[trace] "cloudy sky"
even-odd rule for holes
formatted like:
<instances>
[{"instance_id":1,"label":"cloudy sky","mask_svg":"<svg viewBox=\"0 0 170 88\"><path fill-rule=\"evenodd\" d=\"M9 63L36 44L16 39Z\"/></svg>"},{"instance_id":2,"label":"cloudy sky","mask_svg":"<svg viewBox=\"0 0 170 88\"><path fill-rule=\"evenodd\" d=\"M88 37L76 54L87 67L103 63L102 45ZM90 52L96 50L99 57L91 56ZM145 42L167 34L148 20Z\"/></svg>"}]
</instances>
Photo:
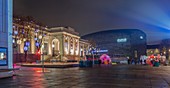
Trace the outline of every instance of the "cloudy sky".
<instances>
[{"instance_id":1,"label":"cloudy sky","mask_svg":"<svg viewBox=\"0 0 170 88\"><path fill-rule=\"evenodd\" d=\"M170 38L170 4L169 6L170 0L13 0L14 4L14 14L19 15L32 16L37 20L45 24L50 27L61 26L69 26L73 28L82 35L104 30L119 29L139 29L143 31L147 34L147 40L148 44L158 44L161 39Z\"/></svg>"}]
</instances>

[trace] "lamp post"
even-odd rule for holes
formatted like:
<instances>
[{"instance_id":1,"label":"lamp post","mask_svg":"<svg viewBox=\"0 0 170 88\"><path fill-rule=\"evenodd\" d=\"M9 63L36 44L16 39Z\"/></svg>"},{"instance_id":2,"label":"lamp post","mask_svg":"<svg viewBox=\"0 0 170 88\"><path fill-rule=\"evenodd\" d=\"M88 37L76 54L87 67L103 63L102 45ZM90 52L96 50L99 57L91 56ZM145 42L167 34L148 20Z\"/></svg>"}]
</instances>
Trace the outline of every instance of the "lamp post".
<instances>
[{"instance_id":1,"label":"lamp post","mask_svg":"<svg viewBox=\"0 0 170 88\"><path fill-rule=\"evenodd\" d=\"M19 48L18 47L20 46L17 46L21 44L21 42L18 32L18 28L15 26L13 26L13 49L14 47L13 52L14 54L14 49L17 49L16 53L17 51L17 57L15 59L17 63L18 61L18 52Z\"/></svg>"},{"instance_id":2,"label":"lamp post","mask_svg":"<svg viewBox=\"0 0 170 88\"><path fill-rule=\"evenodd\" d=\"M44 45L42 48L43 53L42 51L42 70L44 73Z\"/></svg>"},{"instance_id":3,"label":"lamp post","mask_svg":"<svg viewBox=\"0 0 170 88\"><path fill-rule=\"evenodd\" d=\"M24 43L24 47L21 47L24 49L25 55L25 61L27 57L27 52L29 51L30 43L30 42L32 39L33 36L34 38L36 47L38 51L41 49L41 46L43 42L42 40L43 38L46 34L44 30L48 29L46 28L48 27L38 22L33 18L29 16L18 16L14 15L13 20L13 36L14 40L13 38L14 47L16 47L18 43L19 44ZM17 41L19 42L16 42Z\"/></svg>"},{"instance_id":4,"label":"lamp post","mask_svg":"<svg viewBox=\"0 0 170 88\"><path fill-rule=\"evenodd\" d=\"M47 35L43 32L46 29L44 27L37 26L34 31L34 40L35 40L35 45L37 49L37 52L40 52L40 55L38 59L40 60L40 59L43 59L43 56L41 56L43 54L43 52L41 52L41 50L42 48L41 48L44 42L43 42L43 38ZM41 58L42 57L42 58Z\"/></svg>"},{"instance_id":5,"label":"lamp post","mask_svg":"<svg viewBox=\"0 0 170 88\"><path fill-rule=\"evenodd\" d=\"M91 52L93 60L93 66L94 64L94 51L95 51L94 47L92 47Z\"/></svg>"},{"instance_id":6,"label":"lamp post","mask_svg":"<svg viewBox=\"0 0 170 88\"><path fill-rule=\"evenodd\" d=\"M25 58L25 62L27 62L27 55L28 47L30 46L30 42L27 40L26 42L25 40L24 46Z\"/></svg>"}]
</instances>

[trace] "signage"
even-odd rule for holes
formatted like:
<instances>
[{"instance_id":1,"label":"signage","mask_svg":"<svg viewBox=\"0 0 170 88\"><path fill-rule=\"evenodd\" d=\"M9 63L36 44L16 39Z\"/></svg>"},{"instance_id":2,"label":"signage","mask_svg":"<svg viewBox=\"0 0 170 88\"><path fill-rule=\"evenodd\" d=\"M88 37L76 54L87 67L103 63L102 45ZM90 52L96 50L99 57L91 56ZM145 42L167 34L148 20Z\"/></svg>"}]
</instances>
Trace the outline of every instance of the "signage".
<instances>
[{"instance_id":1,"label":"signage","mask_svg":"<svg viewBox=\"0 0 170 88\"><path fill-rule=\"evenodd\" d=\"M98 50L93 52L97 53L96 52L100 53L104 53L109 51L107 50Z\"/></svg>"},{"instance_id":2,"label":"signage","mask_svg":"<svg viewBox=\"0 0 170 88\"><path fill-rule=\"evenodd\" d=\"M118 44L120 42L127 42L127 38L119 38L121 39L117 39Z\"/></svg>"}]
</instances>

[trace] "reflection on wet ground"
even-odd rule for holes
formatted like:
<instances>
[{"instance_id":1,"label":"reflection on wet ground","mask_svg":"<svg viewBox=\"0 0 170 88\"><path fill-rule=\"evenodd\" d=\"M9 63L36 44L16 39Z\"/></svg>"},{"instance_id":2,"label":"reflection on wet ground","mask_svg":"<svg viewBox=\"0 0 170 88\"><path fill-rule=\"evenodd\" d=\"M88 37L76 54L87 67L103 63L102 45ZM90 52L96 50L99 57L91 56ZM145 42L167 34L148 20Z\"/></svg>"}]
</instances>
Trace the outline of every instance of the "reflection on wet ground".
<instances>
[{"instance_id":1,"label":"reflection on wet ground","mask_svg":"<svg viewBox=\"0 0 170 88\"><path fill-rule=\"evenodd\" d=\"M25 67L21 67L21 69L19 70L14 71L17 75L12 78L10 78L0 79L0 84L1 84L0 88L169 88L170 86L170 67L168 66L155 67L136 65L115 65L113 66L97 66L90 68L81 68L77 67L71 68L63 68L65 69L57 68L48 68L44 69L44 74L42 68Z\"/></svg>"}]
</instances>

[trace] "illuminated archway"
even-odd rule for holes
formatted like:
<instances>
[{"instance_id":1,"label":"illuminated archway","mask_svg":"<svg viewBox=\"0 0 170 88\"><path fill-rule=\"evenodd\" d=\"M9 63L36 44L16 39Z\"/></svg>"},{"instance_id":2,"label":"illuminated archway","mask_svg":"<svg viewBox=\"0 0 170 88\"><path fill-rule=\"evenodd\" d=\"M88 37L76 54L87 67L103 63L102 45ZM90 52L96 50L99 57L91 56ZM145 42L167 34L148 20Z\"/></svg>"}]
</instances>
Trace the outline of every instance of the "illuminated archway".
<instances>
[{"instance_id":1,"label":"illuminated archway","mask_svg":"<svg viewBox=\"0 0 170 88\"><path fill-rule=\"evenodd\" d=\"M52 48L53 46L54 50L59 50L60 48L59 47L60 43L58 39L53 39L52 44Z\"/></svg>"}]
</instances>

